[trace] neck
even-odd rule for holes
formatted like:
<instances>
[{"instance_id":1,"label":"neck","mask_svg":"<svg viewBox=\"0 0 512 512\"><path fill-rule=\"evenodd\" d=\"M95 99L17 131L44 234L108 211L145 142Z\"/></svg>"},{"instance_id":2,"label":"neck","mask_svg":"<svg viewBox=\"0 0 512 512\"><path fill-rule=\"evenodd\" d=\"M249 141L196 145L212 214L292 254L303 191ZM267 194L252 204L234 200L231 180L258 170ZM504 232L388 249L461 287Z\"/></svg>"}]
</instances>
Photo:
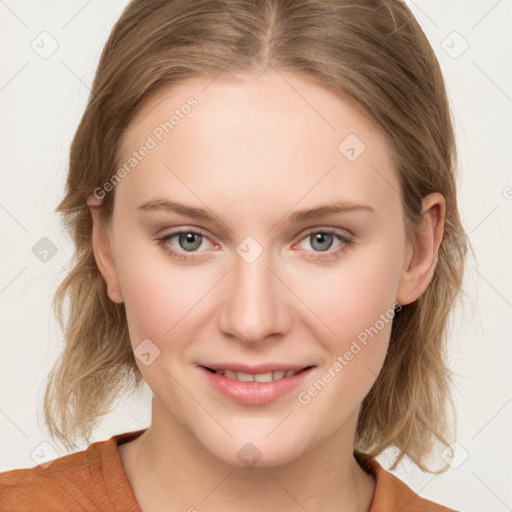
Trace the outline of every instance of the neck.
<instances>
[{"instance_id":1,"label":"neck","mask_svg":"<svg viewBox=\"0 0 512 512\"><path fill-rule=\"evenodd\" d=\"M153 399L153 415L151 427L134 441L119 446L119 453L128 478L143 512L164 510L168 511L183 510L192 512L206 508L212 512L276 510L322 510L326 512L367 512L371 504L375 487L375 480L361 468L353 456L353 442L357 415L330 436L295 459L283 465L268 467L230 465L211 454L174 419L162 414L157 401ZM165 422L157 419L165 417Z\"/></svg>"}]
</instances>

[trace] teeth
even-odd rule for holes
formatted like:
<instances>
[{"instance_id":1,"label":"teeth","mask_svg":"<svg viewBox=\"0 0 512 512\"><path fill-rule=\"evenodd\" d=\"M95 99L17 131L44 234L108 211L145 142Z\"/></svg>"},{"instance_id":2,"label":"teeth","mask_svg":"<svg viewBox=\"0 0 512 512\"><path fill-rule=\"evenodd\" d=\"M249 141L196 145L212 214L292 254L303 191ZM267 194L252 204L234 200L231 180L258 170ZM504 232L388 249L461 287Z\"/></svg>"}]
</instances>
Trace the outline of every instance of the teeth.
<instances>
[{"instance_id":1,"label":"teeth","mask_svg":"<svg viewBox=\"0 0 512 512\"><path fill-rule=\"evenodd\" d=\"M237 380L244 382L249 382L254 381L254 378L255 376L251 374L243 372L236 372L236 376Z\"/></svg>"},{"instance_id":2,"label":"teeth","mask_svg":"<svg viewBox=\"0 0 512 512\"><path fill-rule=\"evenodd\" d=\"M244 372L238 372L231 370L216 370L215 374L222 375L225 377L233 380L237 380L243 382L269 382L292 376L301 370L296 371L292 370L284 371L283 370L258 374L252 374Z\"/></svg>"}]
</instances>

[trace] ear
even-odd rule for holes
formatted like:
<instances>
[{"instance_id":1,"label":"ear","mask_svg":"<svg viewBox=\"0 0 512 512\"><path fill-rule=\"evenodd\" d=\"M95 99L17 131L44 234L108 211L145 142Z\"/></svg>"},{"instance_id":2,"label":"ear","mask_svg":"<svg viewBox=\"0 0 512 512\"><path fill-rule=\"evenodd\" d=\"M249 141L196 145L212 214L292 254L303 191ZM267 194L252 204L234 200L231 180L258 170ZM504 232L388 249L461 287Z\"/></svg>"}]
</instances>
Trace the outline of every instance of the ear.
<instances>
[{"instance_id":1,"label":"ear","mask_svg":"<svg viewBox=\"0 0 512 512\"><path fill-rule=\"evenodd\" d=\"M119 304L123 302L123 298L121 292L115 263L112 250L112 246L108 231L101 221L101 201L91 195L86 201L91 213L93 223L92 238L93 251L97 265L106 283L108 296L114 302Z\"/></svg>"},{"instance_id":2,"label":"ear","mask_svg":"<svg viewBox=\"0 0 512 512\"><path fill-rule=\"evenodd\" d=\"M443 235L446 203L443 195L436 192L428 195L422 201L421 223L413 239L408 241L407 248L407 253L397 291L396 302L403 305L411 303L418 299L428 286L432 279L437 261L439 249Z\"/></svg>"}]
</instances>

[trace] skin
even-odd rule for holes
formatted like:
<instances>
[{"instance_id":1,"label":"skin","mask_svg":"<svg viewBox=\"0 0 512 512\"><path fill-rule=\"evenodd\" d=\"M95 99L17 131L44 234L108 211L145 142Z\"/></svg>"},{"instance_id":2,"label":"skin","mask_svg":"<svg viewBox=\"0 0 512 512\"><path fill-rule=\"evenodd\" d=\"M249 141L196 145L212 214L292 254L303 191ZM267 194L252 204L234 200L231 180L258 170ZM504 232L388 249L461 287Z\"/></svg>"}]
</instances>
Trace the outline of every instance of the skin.
<instances>
[{"instance_id":1,"label":"skin","mask_svg":"<svg viewBox=\"0 0 512 512\"><path fill-rule=\"evenodd\" d=\"M442 195L433 193L423 199L423 225L414 239L407 239L396 172L391 166L388 142L375 123L326 88L296 74L267 71L259 74L193 78L163 90L146 102L128 128L121 157L123 162L142 145L153 129L193 95L199 103L116 187L114 213L107 230L100 227L98 200L92 196L88 200L94 222L93 251L112 301L125 304L133 349L148 337L161 353L149 366L136 362L153 394L151 427L139 439L119 446L121 461L142 510L274 511L285 510L368 511L375 491L375 479L363 471L352 455L358 411L382 367L389 341L391 321L306 405L297 401L298 392L306 390L349 349L353 340L397 302L405 305L417 299L429 284L442 235L445 204ZM249 364L276 362L316 365L312 375L297 389L269 404L257 406L236 404L213 389L196 364L228 361ZM154 198L166 198L208 209L218 217L215 222L193 219L170 212L142 212L136 206ZM371 206L374 211L351 211L302 222L285 221L285 216L298 209L315 207L334 201L350 201ZM155 240L181 227L205 231L208 237L180 241L177 235L166 243L185 256L195 251L196 258L180 262ZM353 163L337 149L348 134L356 134L367 148ZM235 251L247 236L253 237L264 251L250 264ZM256 465L248 468L236 454L249 441L262 453ZM353 241L349 245L334 237L315 245L315 234L329 228ZM203 240L199 248L190 249L194 242Z\"/></svg>"}]
</instances>

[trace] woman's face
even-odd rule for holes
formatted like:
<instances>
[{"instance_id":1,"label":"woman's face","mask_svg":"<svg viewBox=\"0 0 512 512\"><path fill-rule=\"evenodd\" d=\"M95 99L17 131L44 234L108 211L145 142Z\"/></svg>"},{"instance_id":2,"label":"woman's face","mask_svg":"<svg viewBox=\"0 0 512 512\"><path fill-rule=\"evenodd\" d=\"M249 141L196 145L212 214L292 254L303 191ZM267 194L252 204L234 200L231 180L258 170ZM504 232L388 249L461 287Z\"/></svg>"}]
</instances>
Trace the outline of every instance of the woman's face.
<instances>
[{"instance_id":1,"label":"woman's face","mask_svg":"<svg viewBox=\"0 0 512 512\"><path fill-rule=\"evenodd\" d=\"M327 89L291 73L268 73L264 75L191 79L150 99L130 125L122 146L120 182L115 186L115 204L110 233L113 261L100 265L112 300L125 303L131 340L140 371L154 394L153 421L183 429L204 449L230 464L242 465L253 459L263 465L283 464L333 436L342 436L352 443L359 406L381 370L389 340L394 303L414 300L407 275L412 253L405 236L398 176L392 167L386 140L375 124ZM303 373L270 383L239 382L253 377L233 372L239 364L254 374L311 368ZM204 367L227 369L228 376L215 375ZM257 380L269 380L269 375L258 375Z\"/></svg>"}]
</instances>

